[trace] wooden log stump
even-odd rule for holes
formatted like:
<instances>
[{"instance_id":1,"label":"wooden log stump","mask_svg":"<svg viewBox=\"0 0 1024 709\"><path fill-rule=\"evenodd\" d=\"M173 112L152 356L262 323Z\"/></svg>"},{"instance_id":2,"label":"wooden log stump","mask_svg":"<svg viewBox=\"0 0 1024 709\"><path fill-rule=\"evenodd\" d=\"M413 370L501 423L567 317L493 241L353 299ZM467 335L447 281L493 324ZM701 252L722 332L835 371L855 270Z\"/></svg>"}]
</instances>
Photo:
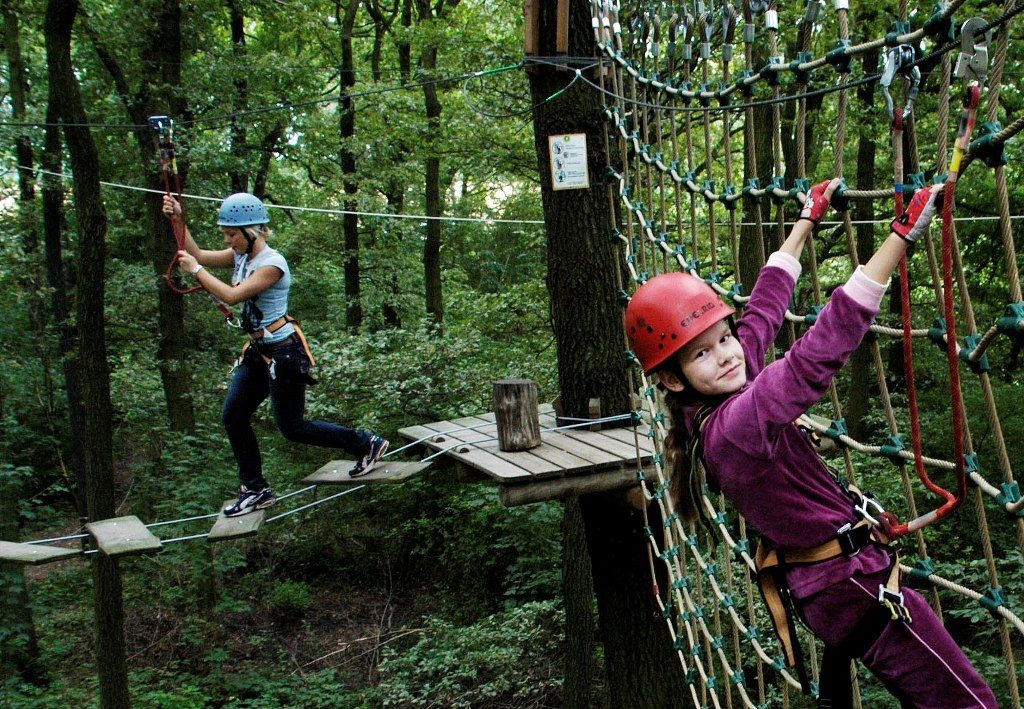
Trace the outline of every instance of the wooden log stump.
<instances>
[{"instance_id":1,"label":"wooden log stump","mask_svg":"<svg viewBox=\"0 0 1024 709\"><path fill-rule=\"evenodd\" d=\"M499 447L503 451L525 451L541 445L538 405L538 395L537 386L534 381L525 379L504 379L493 382L493 402Z\"/></svg>"}]
</instances>

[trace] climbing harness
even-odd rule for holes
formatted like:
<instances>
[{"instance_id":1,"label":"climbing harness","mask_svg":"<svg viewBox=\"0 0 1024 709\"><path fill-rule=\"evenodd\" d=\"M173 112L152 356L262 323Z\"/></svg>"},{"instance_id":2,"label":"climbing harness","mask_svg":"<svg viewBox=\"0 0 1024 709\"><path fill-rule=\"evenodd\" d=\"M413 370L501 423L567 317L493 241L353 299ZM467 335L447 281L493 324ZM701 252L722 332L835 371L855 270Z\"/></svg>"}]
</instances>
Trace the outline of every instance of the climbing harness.
<instances>
[{"instance_id":1,"label":"climbing harness","mask_svg":"<svg viewBox=\"0 0 1024 709\"><path fill-rule=\"evenodd\" d=\"M156 115L148 117L148 124L157 134L157 140L166 195L175 200L181 208L181 219L177 221L170 215L165 215L171 227L179 251L185 249L185 204L182 192L180 176L178 172L173 135L173 120L167 116ZM174 270L177 264L176 255L169 263L164 275L164 279L171 291L183 295L204 290L224 316L227 324L237 326L234 315L225 303L208 291L201 285L182 289L174 280Z\"/></svg>"},{"instance_id":2,"label":"climbing harness","mask_svg":"<svg viewBox=\"0 0 1024 709\"><path fill-rule=\"evenodd\" d=\"M306 337L298 321L290 315L286 314L264 327L253 331L246 331L249 339L244 343L239 357L232 366L232 370L242 363L250 347L254 347L257 353L268 367L273 379L275 375L275 363L272 356L272 348L287 343L291 338L279 343L274 343L270 345L263 345L262 341L265 337L278 331L287 324L291 324L295 332L294 336L302 346L311 367L316 364ZM307 383L317 383L306 373L308 378Z\"/></svg>"}]
</instances>

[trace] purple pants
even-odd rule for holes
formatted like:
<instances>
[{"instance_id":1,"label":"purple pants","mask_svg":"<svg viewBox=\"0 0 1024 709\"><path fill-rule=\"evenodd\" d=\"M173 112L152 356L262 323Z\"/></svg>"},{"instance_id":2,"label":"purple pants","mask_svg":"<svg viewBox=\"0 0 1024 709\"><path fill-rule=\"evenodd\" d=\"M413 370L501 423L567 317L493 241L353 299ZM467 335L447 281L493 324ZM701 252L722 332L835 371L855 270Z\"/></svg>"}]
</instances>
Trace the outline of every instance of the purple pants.
<instances>
[{"instance_id":1,"label":"purple pants","mask_svg":"<svg viewBox=\"0 0 1024 709\"><path fill-rule=\"evenodd\" d=\"M914 589L902 588L905 604L912 617L912 624L890 623L861 659L892 695L900 700L903 706L921 709L999 709L993 693L949 634L929 604ZM877 603L878 586L885 581L888 571L867 575L857 575L834 584L800 602L805 621L815 635L830 644L836 644L846 638L861 617Z\"/></svg>"}]
</instances>

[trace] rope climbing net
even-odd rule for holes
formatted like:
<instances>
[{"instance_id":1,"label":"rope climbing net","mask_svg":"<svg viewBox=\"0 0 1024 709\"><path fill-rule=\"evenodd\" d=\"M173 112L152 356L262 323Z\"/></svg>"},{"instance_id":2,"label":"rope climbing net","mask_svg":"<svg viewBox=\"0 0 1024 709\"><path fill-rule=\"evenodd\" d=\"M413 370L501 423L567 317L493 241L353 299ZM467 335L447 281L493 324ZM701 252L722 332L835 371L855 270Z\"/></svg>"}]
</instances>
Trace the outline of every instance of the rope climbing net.
<instances>
[{"instance_id":1,"label":"rope climbing net","mask_svg":"<svg viewBox=\"0 0 1024 709\"><path fill-rule=\"evenodd\" d=\"M987 351L1003 337L1016 352L1024 343L1024 317L1007 186L1005 142L1024 128L1023 120L1000 126L1000 93L1013 18L1023 9L1006 0L999 17L972 20L961 30L953 14L970 16L966 0L942 3L922 13L899 0L895 23L885 35L854 43L849 0L834 0L830 11L818 0L807 2L791 36L785 37L776 0L746 0L741 7L712 0L672 3L631 0L592 0L593 30L602 70L583 79L604 95L609 202L630 280L621 297L657 273L682 269L700 277L740 309L747 300L740 273L752 279L773 242L780 244L812 181L843 174L855 152L857 180L845 180L833 201L841 220L825 240L835 242L820 259L813 242L808 243L809 296L797 301L825 302L826 285L840 282L872 249L877 230L852 218L851 207L863 222L902 211L903 199L932 181L952 184L973 164L968 180L991 185L1000 220L988 238L1005 268L1006 306L975 308L950 209L943 220L941 245L926 239L921 272L903 273L901 281L915 286L916 310L908 295L892 323L876 322L864 344L871 380L856 385L877 390L885 440L863 441L850 436L838 387L834 383L821 404L829 413L808 423L821 439L832 442L848 479L899 477L904 500L888 500L912 521L901 526L917 557L902 569L915 583L928 587L935 610L981 607L992 616L1001 645L1004 677L989 677L1005 705L1021 706L1015 654L1020 651L1024 622L1008 605L999 562L1024 551L1024 503L1012 469ZM646 527L655 593L695 705L756 707L788 702L800 683L786 666L750 581L754 565L746 525L720 498L706 491L702 500L715 533L684 522L671 504L664 446L668 423L654 381L639 375L638 433L655 441L653 466L637 470L644 490L660 512ZM906 397L892 391L884 347L902 336L907 374L913 373L912 340L930 342L947 352L955 376L949 395L954 422L968 394L972 409L985 412L979 434L967 419L952 429L952 454L923 455L916 415L902 409ZM909 462L929 491L937 488L928 476L969 480L975 524L965 509L949 521L967 536L976 534L984 580L977 589L954 581L958 548L932 557L922 528L937 514L918 512L918 504L932 507L931 495L909 475ZM893 186L881 186L860 150L873 125L890 125ZM786 313L790 340L815 320L822 307L803 305ZM936 149L924 158L917 142L920 129ZM970 141L976 112L984 110L978 137ZM950 120L950 106L961 108L960 126ZM817 677L816 653L810 651L811 675ZM851 116L853 100L860 103L856 124ZM915 433L909 450L902 431Z\"/></svg>"}]
</instances>

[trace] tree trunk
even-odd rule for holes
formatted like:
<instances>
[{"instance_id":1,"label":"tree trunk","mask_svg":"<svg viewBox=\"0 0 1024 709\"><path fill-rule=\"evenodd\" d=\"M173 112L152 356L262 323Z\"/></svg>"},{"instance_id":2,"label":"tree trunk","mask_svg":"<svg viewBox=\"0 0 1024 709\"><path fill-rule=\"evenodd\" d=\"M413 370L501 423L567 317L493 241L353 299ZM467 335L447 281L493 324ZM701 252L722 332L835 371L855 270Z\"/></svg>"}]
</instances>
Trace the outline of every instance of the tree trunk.
<instances>
[{"instance_id":1,"label":"tree trunk","mask_svg":"<svg viewBox=\"0 0 1024 709\"><path fill-rule=\"evenodd\" d=\"M350 333L357 334L362 324L362 313L360 279L361 275L358 215L354 213L358 207L356 196L358 189L356 174L356 158L353 146L355 135L355 107L350 92L355 83L355 68L353 52L353 31L360 0L349 0L342 17L340 3L335 7L341 29L341 57L339 110L340 146L340 160L344 192L343 238L346 256L345 264L346 324Z\"/></svg>"},{"instance_id":2,"label":"tree trunk","mask_svg":"<svg viewBox=\"0 0 1024 709\"><path fill-rule=\"evenodd\" d=\"M623 270L622 258L609 235L614 225L608 207L606 185L600 180L606 168L599 94L578 83L552 103L544 100L565 87L572 74L541 65L529 74L534 110L535 141L547 234L548 283L558 356L559 385L564 416L587 417L589 398L600 397L608 415L630 411L629 385L624 365L623 313L615 297L621 285L615 275ZM638 514L625 504L620 494L591 494L580 498L599 611L606 670L606 701L608 706L676 707L684 705L684 679L663 621L653 622L657 608L652 596L646 544ZM591 189L552 190L547 136L581 132L587 135ZM589 6L584 0L570 0L569 56L593 54ZM555 55L556 3L541 7L539 31L539 55ZM590 632L577 613L573 621L582 625L567 627L568 636ZM567 675L566 685L577 686L580 678ZM579 657L571 673L584 671ZM587 599L573 598L566 605L584 603Z\"/></svg>"},{"instance_id":3,"label":"tree trunk","mask_svg":"<svg viewBox=\"0 0 1024 709\"><path fill-rule=\"evenodd\" d=\"M592 567L586 544L586 530L579 497L573 496L564 501L562 529L563 538L562 567L563 589L566 617L566 627L572 631L566 633L566 660L563 689L563 708L568 709L590 709L594 669L594 648L595 640Z\"/></svg>"},{"instance_id":4,"label":"tree trunk","mask_svg":"<svg viewBox=\"0 0 1024 709\"><path fill-rule=\"evenodd\" d=\"M439 218L442 212L439 147L437 146L442 106L439 100L436 85L427 83L423 87L427 121L427 130L425 136L425 202L427 218L423 257L425 284L425 297L426 311L440 329L443 325L444 311L441 270L442 225ZM427 76L431 76L436 67L437 53L436 48L428 47L422 54L421 67Z\"/></svg>"},{"instance_id":5,"label":"tree trunk","mask_svg":"<svg viewBox=\"0 0 1024 709\"><path fill-rule=\"evenodd\" d=\"M227 5L230 16L230 26L232 45L232 50L236 68L233 78L233 84L235 88L234 105L234 114L240 114L248 109L248 91L247 74L244 70L247 52L244 26L245 18L237 0L228 0ZM246 124L247 118L241 115L234 115L231 124L231 150L236 162L234 167L230 172L231 188L233 193L249 191L246 141L247 137Z\"/></svg>"},{"instance_id":6,"label":"tree trunk","mask_svg":"<svg viewBox=\"0 0 1024 709\"><path fill-rule=\"evenodd\" d=\"M62 181L58 174L62 166L60 130L56 125L59 119L57 104L51 87L49 104L47 110L44 149L41 158L42 167L50 174L44 174L42 182L44 246L47 282L51 292L51 306L53 322L57 329L71 432L72 465L75 480L70 484L79 518L83 525L87 518L85 456L85 410L82 403L78 364L78 345L74 324L71 317L72 305L66 278L62 252L63 210L64 197Z\"/></svg>"},{"instance_id":7,"label":"tree trunk","mask_svg":"<svg viewBox=\"0 0 1024 709\"><path fill-rule=\"evenodd\" d=\"M45 19L45 39L52 99L57 101L75 178L73 190L79 237L78 251L80 279L77 309L82 402L89 414L85 419L86 450L85 461L88 513L91 520L112 517L115 510L111 424L111 407L104 318L106 215L99 184L99 164L97 151L88 128L81 127L88 122L71 60L71 33L78 6L77 0L48 0ZM94 603L96 622L96 663L98 668L101 708L112 709L131 706L126 668L121 577L117 561L97 553L93 561Z\"/></svg>"},{"instance_id":8,"label":"tree trunk","mask_svg":"<svg viewBox=\"0 0 1024 709\"><path fill-rule=\"evenodd\" d=\"M0 564L0 678L16 676L29 683L42 684L44 680L32 610L28 596L23 568L13 564ZM41 279L37 275L38 238L34 207L35 193L31 139L26 132L16 138L16 153L19 183L19 223L26 255L32 256L31 267L22 283L31 296L29 303L33 339L41 356L41 366L46 382L50 381L50 364L45 335L46 316L40 293ZM8 61L12 118L16 121L25 121L28 87L27 74L21 53L18 11L13 0L0 0L0 7L4 28L3 39ZM20 516L15 501L19 499L22 487L18 477L0 477L0 539L18 539L20 529Z\"/></svg>"}]
</instances>

